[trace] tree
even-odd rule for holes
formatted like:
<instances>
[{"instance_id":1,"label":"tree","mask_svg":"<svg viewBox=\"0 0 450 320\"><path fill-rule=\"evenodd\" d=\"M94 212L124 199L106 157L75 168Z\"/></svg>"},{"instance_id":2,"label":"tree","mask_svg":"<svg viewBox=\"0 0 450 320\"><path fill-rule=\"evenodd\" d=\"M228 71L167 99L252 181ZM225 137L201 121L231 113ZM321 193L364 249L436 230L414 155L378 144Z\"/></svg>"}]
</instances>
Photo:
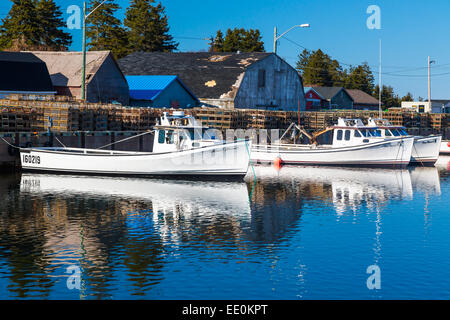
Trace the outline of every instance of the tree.
<instances>
[{"instance_id":1,"label":"tree","mask_svg":"<svg viewBox=\"0 0 450 320\"><path fill-rule=\"evenodd\" d=\"M92 13L87 21L86 34L87 38L89 38L88 48L91 50L110 50L115 57L117 59L121 58L127 54L127 47L128 43L127 38L127 34L125 30L122 26L120 20L116 18L114 14L120 7L113 0L105 3ZM88 12L90 12L98 6L101 2L101 0L90 0Z\"/></svg>"},{"instance_id":2,"label":"tree","mask_svg":"<svg viewBox=\"0 0 450 320\"><path fill-rule=\"evenodd\" d=\"M13 4L6 18L2 19L2 24L0 28L0 48L4 50L20 51L23 50L67 50L71 43L71 35L62 31L64 23L60 9L56 5L53 0L12 0Z\"/></svg>"},{"instance_id":3,"label":"tree","mask_svg":"<svg viewBox=\"0 0 450 320\"><path fill-rule=\"evenodd\" d=\"M385 108L386 109L393 108L391 107L397 108L401 106L401 102L398 96L394 92L393 88L391 86L387 86L383 85L381 93L381 101ZM373 96L378 99L379 97L379 85L376 85L374 91Z\"/></svg>"},{"instance_id":4,"label":"tree","mask_svg":"<svg viewBox=\"0 0 450 320\"><path fill-rule=\"evenodd\" d=\"M224 42L223 34L221 30L218 30L215 37L210 45L210 51L213 52L223 52L223 48Z\"/></svg>"},{"instance_id":5,"label":"tree","mask_svg":"<svg viewBox=\"0 0 450 320\"><path fill-rule=\"evenodd\" d=\"M32 0L13 0L13 4L7 16L2 20L2 24L0 28L0 45L1 49L5 49L18 51L22 50L33 49L39 45L39 21L36 15L35 5Z\"/></svg>"},{"instance_id":6,"label":"tree","mask_svg":"<svg viewBox=\"0 0 450 320\"><path fill-rule=\"evenodd\" d=\"M65 26L65 23L62 17L62 13L59 7L55 4L54 0L41 0L36 3L36 14L40 23L41 44L48 50L62 51L61 50L67 51L72 42L72 36L62 30Z\"/></svg>"},{"instance_id":7,"label":"tree","mask_svg":"<svg viewBox=\"0 0 450 320\"><path fill-rule=\"evenodd\" d=\"M159 2L156 6L152 5L155 2L152 0L132 0L130 5L127 9L124 24L128 29L128 51L131 52L141 51L150 52L154 51L163 52L171 52L177 49L178 43L174 42L172 37L169 33L168 19L164 12L165 8Z\"/></svg>"},{"instance_id":8,"label":"tree","mask_svg":"<svg viewBox=\"0 0 450 320\"><path fill-rule=\"evenodd\" d=\"M301 66L304 63L302 76L303 76L304 83L313 85L326 86L330 87L333 86L338 85L342 86L341 81L343 71L339 64L336 60L333 60L319 49L316 51L314 51L309 54L305 52L305 56L307 56L307 62L303 61L299 61Z\"/></svg>"},{"instance_id":9,"label":"tree","mask_svg":"<svg viewBox=\"0 0 450 320\"><path fill-rule=\"evenodd\" d=\"M242 28L240 29L237 28L233 29L228 29L224 38L221 30L218 30L212 47L212 51L217 52L235 52L239 51L244 52L264 52L264 42L262 41L262 37L258 29L252 29L246 30Z\"/></svg>"},{"instance_id":10,"label":"tree","mask_svg":"<svg viewBox=\"0 0 450 320\"><path fill-rule=\"evenodd\" d=\"M409 91L406 95L401 98L401 101L414 101L412 94Z\"/></svg>"},{"instance_id":11,"label":"tree","mask_svg":"<svg viewBox=\"0 0 450 320\"><path fill-rule=\"evenodd\" d=\"M358 89L363 91L371 95L374 89L374 77L366 61L363 64L356 67L350 67L347 78L345 82L345 88L350 89Z\"/></svg>"},{"instance_id":12,"label":"tree","mask_svg":"<svg viewBox=\"0 0 450 320\"><path fill-rule=\"evenodd\" d=\"M305 49L299 54L298 59L296 66L297 71L300 72L301 75L303 75L306 69L312 53L311 52L310 50Z\"/></svg>"}]
</instances>

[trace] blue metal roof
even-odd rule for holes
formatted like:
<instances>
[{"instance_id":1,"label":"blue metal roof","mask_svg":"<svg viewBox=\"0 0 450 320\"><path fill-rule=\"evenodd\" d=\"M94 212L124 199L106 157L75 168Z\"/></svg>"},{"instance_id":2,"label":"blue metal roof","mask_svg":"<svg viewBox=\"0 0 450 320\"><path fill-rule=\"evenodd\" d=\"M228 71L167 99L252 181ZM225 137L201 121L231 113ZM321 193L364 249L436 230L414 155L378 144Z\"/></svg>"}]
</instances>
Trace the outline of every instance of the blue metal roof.
<instances>
[{"instance_id":1,"label":"blue metal roof","mask_svg":"<svg viewBox=\"0 0 450 320\"><path fill-rule=\"evenodd\" d=\"M174 81L178 78L174 75L127 75L125 77L127 81L129 86L130 98L138 100L153 100L166 88Z\"/></svg>"}]
</instances>

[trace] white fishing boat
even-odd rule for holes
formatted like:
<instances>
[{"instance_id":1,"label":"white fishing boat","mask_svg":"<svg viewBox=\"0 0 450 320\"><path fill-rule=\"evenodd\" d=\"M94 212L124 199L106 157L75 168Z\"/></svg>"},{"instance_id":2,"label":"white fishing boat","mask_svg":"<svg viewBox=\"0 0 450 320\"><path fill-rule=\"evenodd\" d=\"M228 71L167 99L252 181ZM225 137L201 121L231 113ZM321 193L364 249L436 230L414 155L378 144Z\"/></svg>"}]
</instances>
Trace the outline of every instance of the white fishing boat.
<instances>
[{"instance_id":1,"label":"white fishing boat","mask_svg":"<svg viewBox=\"0 0 450 320\"><path fill-rule=\"evenodd\" d=\"M183 176L225 176L242 177L246 174L249 164L251 142L247 140L239 140L227 142L208 135L209 131L198 123L194 117L185 115L181 112L174 112L170 116L166 111L161 118L159 124L154 127L154 131L150 131L131 137L134 138L144 134L154 133L153 152L116 151L114 150L75 148L64 147L50 147L20 148L20 154L22 169L26 170L89 174L153 176L158 175Z\"/></svg>"},{"instance_id":2,"label":"white fishing boat","mask_svg":"<svg viewBox=\"0 0 450 320\"><path fill-rule=\"evenodd\" d=\"M450 155L450 140L444 140L442 141L441 141L439 153L442 154L446 154Z\"/></svg>"},{"instance_id":3,"label":"white fishing boat","mask_svg":"<svg viewBox=\"0 0 450 320\"><path fill-rule=\"evenodd\" d=\"M310 136L296 125L292 124L281 138L279 143L263 145L261 144L252 146L251 161L256 163L272 162L279 161L286 164L358 166L397 167L404 167L408 165L410 160L414 137L399 137L391 139L380 139L379 133L376 129L364 126L360 119L344 119L340 118L337 125L329 128ZM297 136L304 134L310 139L310 144L295 144ZM283 139L292 128L294 143L283 143ZM295 128L299 131L299 135L295 135Z\"/></svg>"},{"instance_id":4,"label":"white fishing boat","mask_svg":"<svg viewBox=\"0 0 450 320\"><path fill-rule=\"evenodd\" d=\"M414 136L414 142L411 157L411 164L434 165L438 158L441 145L442 135L431 135L429 136ZM368 124L369 127L376 127L380 132L380 138L388 139L391 138L405 137L409 136L404 126L393 126L387 119L369 119Z\"/></svg>"}]
</instances>

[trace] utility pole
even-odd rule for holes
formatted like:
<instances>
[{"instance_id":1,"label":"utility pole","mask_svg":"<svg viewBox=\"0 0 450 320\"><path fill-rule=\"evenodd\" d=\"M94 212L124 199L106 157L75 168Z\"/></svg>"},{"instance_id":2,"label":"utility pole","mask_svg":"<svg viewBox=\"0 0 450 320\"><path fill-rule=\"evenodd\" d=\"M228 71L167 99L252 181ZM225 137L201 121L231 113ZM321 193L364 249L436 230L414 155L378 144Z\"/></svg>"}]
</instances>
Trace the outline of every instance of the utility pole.
<instances>
[{"instance_id":1,"label":"utility pole","mask_svg":"<svg viewBox=\"0 0 450 320\"><path fill-rule=\"evenodd\" d=\"M431 78L430 65L433 63L435 63L435 60L430 60L430 56L428 56L428 101L430 110L430 112L432 108L431 105Z\"/></svg>"},{"instance_id":2,"label":"utility pole","mask_svg":"<svg viewBox=\"0 0 450 320\"><path fill-rule=\"evenodd\" d=\"M81 93L81 97L84 101L86 98L86 79L85 75L86 71L86 21L89 16L102 5L108 0L104 0L104 1L91 11L90 13L86 14L86 2L83 2L83 22L82 29L83 27L82 42L82 76Z\"/></svg>"},{"instance_id":3,"label":"utility pole","mask_svg":"<svg viewBox=\"0 0 450 320\"><path fill-rule=\"evenodd\" d=\"M274 30L274 38L273 47L273 51L276 55L277 51L277 28L275 25Z\"/></svg>"},{"instance_id":4,"label":"utility pole","mask_svg":"<svg viewBox=\"0 0 450 320\"><path fill-rule=\"evenodd\" d=\"M81 97L84 101L86 99L85 86L85 79L86 59L86 2L83 2L83 24L82 29L83 27L82 34L83 32L82 39L82 78L81 93Z\"/></svg>"}]
</instances>

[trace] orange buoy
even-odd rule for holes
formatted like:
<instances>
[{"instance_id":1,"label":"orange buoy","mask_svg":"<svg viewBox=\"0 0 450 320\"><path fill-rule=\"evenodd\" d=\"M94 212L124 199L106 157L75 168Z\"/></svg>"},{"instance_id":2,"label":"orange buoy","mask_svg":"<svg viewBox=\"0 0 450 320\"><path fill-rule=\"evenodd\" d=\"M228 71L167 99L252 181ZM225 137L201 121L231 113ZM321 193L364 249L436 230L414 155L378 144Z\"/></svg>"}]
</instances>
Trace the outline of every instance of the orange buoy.
<instances>
[{"instance_id":1,"label":"orange buoy","mask_svg":"<svg viewBox=\"0 0 450 320\"><path fill-rule=\"evenodd\" d=\"M273 163L275 168L278 170L281 168L282 164L282 159L280 157L276 157L278 158L275 158Z\"/></svg>"}]
</instances>

